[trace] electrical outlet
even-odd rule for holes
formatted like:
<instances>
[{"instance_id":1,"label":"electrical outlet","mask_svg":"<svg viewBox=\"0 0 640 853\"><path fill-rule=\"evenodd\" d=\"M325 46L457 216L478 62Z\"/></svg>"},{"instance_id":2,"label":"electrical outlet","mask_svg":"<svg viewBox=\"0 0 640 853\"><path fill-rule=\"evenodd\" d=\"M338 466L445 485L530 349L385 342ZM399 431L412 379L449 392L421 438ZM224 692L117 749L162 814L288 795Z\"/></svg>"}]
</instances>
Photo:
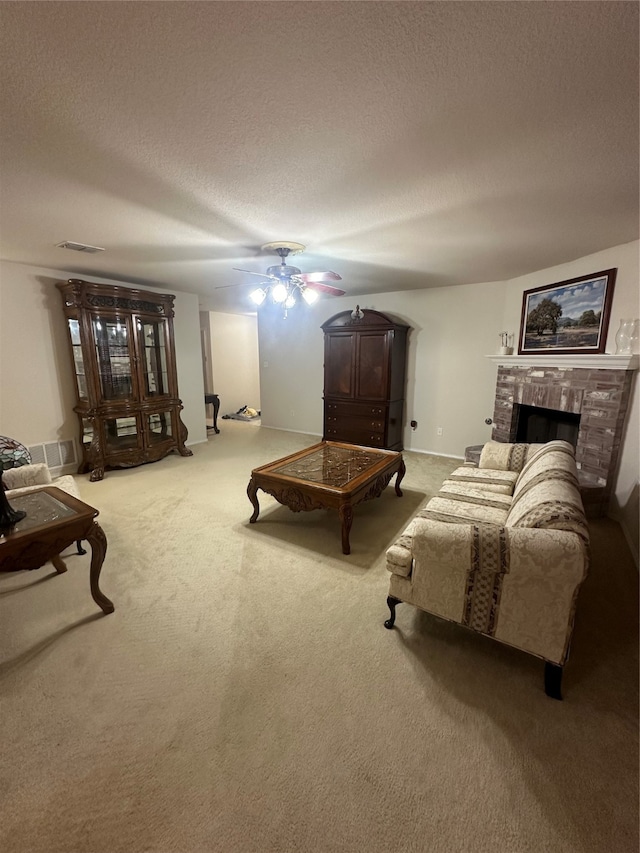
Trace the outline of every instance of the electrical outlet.
<instances>
[{"instance_id":1,"label":"electrical outlet","mask_svg":"<svg viewBox=\"0 0 640 853\"><path fill-rule=\"evenodd\" d=\"M295 411L293 410L291 410L290 415L291 417L295 417Z\"/></svg>"},{"instance_id":2,"label":"electrical outlet","mask_svg":"<svg viewBox=\"0 0 640 853\"><path fill-rule=\"evenodd\" d=\"M443 432L443 428L441 427L437 427L437 434L438 436L442 436Z\"/></svg>"}]
</instances>

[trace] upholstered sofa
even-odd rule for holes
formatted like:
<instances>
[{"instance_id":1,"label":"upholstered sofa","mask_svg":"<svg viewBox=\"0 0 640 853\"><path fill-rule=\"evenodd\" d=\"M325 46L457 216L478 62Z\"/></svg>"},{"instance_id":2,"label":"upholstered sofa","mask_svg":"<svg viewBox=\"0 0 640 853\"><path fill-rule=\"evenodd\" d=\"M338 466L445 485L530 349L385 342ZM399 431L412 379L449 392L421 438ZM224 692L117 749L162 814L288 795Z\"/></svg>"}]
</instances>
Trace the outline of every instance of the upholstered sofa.
<instances>
[{"instance_id":1,"label":"upholstered sofa","mask_svg":"<svg viewBox=\"0 0 640 853\"><path fill-rule=\"evenodd\" d=\"M48 466L43 463L34 463L3 471L2 479L7 497L10 501L12 497L29 492L47 485L53 485L79 499L80 495L74 479L71 475L64 475L53 480Z\"/></svg>"},{"instance_id":2,"label":"upholstered sofa","mask_svg":"<svg viewBox=\"0 0 640 853\"><path fill-rule=\"evenodd\" d=\"M53 480L48 466L43 463L32 463L2 471L2 485L5 490L5 494L9 503L16 496L36 490L48 485L52 485L66 492L76 498L80 499L80 494L74 479L71 475L64 475ZM86 553L78 540L77 545L78 554Z\"/></svg>"},{"instance_id":3,"label":"upholstered sofa","mask_svg":"<svg viewBox=\"0 0 640 853\"><path fill-rule=\"evenodd\" d=\"M387 568L391 574L388 600L391 615L384 626L394 627L397 605L403 601L545 660L545 692L560 700L562 673L569 653L578 593L588 571L589 535L579 489L573 446L562 440L541 445L507 444L489 441L483 448L477 466L467 464L457 468L443 484L439 493L420 510L387 553Z\"/></svg>"}]
</instances>

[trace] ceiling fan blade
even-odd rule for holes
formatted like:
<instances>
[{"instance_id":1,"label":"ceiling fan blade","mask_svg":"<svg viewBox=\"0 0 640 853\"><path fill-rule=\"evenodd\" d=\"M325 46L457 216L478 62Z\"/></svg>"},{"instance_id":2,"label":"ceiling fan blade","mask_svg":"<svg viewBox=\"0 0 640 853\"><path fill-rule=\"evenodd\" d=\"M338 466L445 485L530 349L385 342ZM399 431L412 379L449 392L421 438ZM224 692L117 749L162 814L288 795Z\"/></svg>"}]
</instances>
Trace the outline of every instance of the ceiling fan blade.
<instances>
[{"instance_id":1,"label":"ceiling fan blade","mask_svg":"<svg viewBox=\"0 0 640 853\"><path fill-rule=\"evenodd\" d=\"M273 280L273 277L269 275L251 271L243 269L237 268L233 268L234 270L244 272L253 275L258 276L272 280Z\"/></svg>"},{"instance_id":2,"label":"ceiling fan blade","mask_svg":"<svg viewBox=\"0 0 640 853\"><path fill-rule=\"evenodd\" d=\"M331 296L340 296L345 295L345 291L341 289L319 282L306 282L306 287L319 293Z\"/></svg>"},{"instance_id":3,"label":"ceiling fan blade","mask_svg":"<svg viewBox=\"0 0 640 853\"><path fill-rule=\"evenodd\" d=\"M215 286L214 289L223 289L237 287L243 287L252 286L251 282L239 282L235 283L226 285Z\"/></svg>"},{"instance_id":4,"label":"ceiling fan blade","mask_svg":"<svg viewBox=\"0 0 640 853\"><path fill-rule=\"evenodd\" d=\"M338 274L332 271L316 271L318 272L304 273L300 273L297 277L308 283L313 283L329 281L339 281L343 278Z\"/></svg>"}]
</instances>

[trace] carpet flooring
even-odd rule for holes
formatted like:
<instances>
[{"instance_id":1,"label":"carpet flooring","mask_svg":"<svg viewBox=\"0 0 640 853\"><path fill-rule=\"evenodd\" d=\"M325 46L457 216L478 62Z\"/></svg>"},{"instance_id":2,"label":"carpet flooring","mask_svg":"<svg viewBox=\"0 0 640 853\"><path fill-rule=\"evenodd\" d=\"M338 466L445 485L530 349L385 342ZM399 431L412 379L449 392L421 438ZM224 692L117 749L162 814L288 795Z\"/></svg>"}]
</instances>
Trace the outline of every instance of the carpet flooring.
<instances>
[{"instance_id":1,"label":"carpet flooring","mask_svg":"<svg viewBox=\"0 0 640 853\"><path fill-rule=\"evenodd\" d=\"M341 554L338 515L330 512L293 513L260 492L261 516L252 526L246 488L252 468L314 443L317 438L226 420L190 458L175 456L135 469L108 472L102 483L76 477L83 499L97 508L109 543L100 585L116 606L115 613L104 617L89 595L89 555L65 557L69 571L58 576L50 564L35 572L0 575L0 849L5 853L290 853L389 853L485 853L631 853L638 850L638 575L619 526L607 518L592 522L592 567L580 596L572 655L565 672L563 703L544 696L542 662L402 604L395 631L387 631L385 550L458 461L407 452L403 499L390 486L381 497L355 508L350 557Z\"/></svg>"}]
</instances>

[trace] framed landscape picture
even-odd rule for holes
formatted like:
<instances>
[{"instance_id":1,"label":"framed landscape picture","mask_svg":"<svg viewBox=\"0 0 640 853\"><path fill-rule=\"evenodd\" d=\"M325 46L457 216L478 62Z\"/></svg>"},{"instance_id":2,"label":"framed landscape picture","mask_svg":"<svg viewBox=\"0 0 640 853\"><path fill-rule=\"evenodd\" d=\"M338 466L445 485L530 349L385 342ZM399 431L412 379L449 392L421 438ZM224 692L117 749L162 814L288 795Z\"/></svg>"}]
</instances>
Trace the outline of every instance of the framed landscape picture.
<instances>
[{"instance_id":1,"label":"framed landscape picture","mask_svg":"<svg viewBox=\"0 0 640 853\"><path fill-rule=\"evenodd\" d=\"M518 354L593 354L604 353L616 274L616 269L611 269L584 276L524 291Z\"/></svg>"}]
</instances>

